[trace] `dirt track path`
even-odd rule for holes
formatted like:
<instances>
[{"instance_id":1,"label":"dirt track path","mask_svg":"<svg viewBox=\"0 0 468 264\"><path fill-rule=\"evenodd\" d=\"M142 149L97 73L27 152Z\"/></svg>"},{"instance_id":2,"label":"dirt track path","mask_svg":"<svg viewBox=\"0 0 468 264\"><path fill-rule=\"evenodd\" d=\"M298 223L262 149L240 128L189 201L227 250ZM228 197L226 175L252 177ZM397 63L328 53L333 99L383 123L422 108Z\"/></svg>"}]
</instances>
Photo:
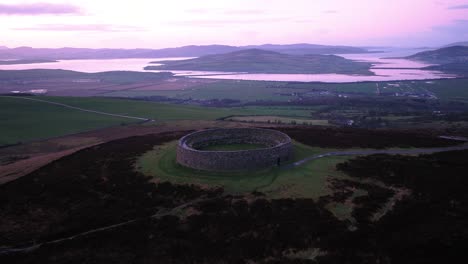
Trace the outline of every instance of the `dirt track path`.
<instances>
[{"instance_id":1,"label":"dirt track path","mask_svg":"<svg viewBox=\"0 0 468 264\"><path fill-rule=\"evenodd\" d=\"M460 145L447 147L429 148L402 149L388 150L363 150L345 151L341 151L331 152L310 156L294 163L289 167L296 167L313 160L331 156L344 156L367 155L381 154L400 155L407 155L428 154L451 151L464 150L468 150L468 143L464 143L466 144Z\"/></svg>"},{"instance_id":2,"label":"dirt track path","mask_svg":"<svg viewBox=\"0 0 468 264\"><path fill-rule=\"evenodd\" d=\"M149 219L156 219L161 218L165 216L172 215L178 211L186 208L201 202L211 200L216 198L199 198L194 200L177 206L171 209L161 210L156 213L149 216L128 220L127 221L98 228L86 231L81 233L66 237L62 238L41 243L33 244L28 246L18 247L0 247L0 256L4 255L20 253L25 253L33 251L38 249L43 246L48 245L57 244L96 233L106 231L142 221Z\"/></svg>"},{"instance_id":3,"label":"dirt track path","mask_svg":"<svg viewBox=\"0 0 468 264\"><path fill-rule=\"evenodd\" d=\"M110 113L99 111L81 108L61 103L50 101L45 100L26 97L16 96L0 96L0 97L9 98L20 99L34 101L39 102L46 103L62 107L80 111L110 116L124 118L137 120L144 121L153 121L152 119L148 118L139 117L124 115Z\"/></svg>"}]
</instances>

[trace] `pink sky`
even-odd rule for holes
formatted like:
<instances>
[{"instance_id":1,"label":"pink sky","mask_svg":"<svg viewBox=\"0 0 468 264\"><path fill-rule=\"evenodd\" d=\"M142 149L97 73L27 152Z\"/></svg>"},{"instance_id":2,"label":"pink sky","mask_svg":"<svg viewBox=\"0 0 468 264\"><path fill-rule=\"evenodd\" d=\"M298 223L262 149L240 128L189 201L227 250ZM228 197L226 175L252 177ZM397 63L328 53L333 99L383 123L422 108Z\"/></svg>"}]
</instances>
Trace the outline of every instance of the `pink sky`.
<instances>
[{"instance_id":1,"label":"pink sky","mask_svg":"<svg viewBox=\"0 0 468 264\"><path fill-rule=\"evenodd\" d=\"M163 1L149 0L134 0L130 1L118 0L45 0L39 1L0 0L0 33L2 37L0 44L11 47L22 46L45 47L83 47L100 48L104 47L117 48L160 48L194 44L198 45L211 44L242 45L272 43L280 44L293 43L305 43L370 46L381 45L404 46L436 46L451 42L468 40L468 0L295 0L234 0L230 1L214 0L167 0Z\"/></svg>"}]
</instances>

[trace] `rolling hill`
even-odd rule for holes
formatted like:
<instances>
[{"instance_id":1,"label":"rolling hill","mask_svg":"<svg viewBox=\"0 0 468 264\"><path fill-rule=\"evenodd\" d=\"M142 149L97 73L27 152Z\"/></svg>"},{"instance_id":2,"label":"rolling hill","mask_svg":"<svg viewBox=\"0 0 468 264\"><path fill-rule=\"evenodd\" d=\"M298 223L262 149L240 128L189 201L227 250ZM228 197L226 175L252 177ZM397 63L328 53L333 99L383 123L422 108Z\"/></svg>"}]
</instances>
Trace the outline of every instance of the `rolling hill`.
<instances>
[{"instance_id":1,"label":"rolling hill","mask_svg":"<svg viewBox=\"0 0 468 264\"><path fill-rule=\"evenodd\" d=\"M451 46L453 47L448 47L435 50L420 52L405 58L407 59L420 61L437 64L458 63L468 63L468 47L464 46Z\"/></svg>"},{"instance_id":2,"label":"rolling hill","mask_svg":"<svg viewBox=\"0 0 468 264\"><path fill-rule=\"evenodd\" d=\"M432 70L439 71L446 73L453 74L457 75L461 77L467 77L468 75L468 63L466 62L462 62L460 63L449 63L440 65L436 65L425 67L424 69L428 70Z\"/></svg>"},{"instance_id":3,"label":"rolling hill","mask_svg":"<svg viewBox=\"0 0 468 264\"><path fill-rule=\"evenodd\" d=\"M460 41L462 42L457 42L448 44L441 47L442 48L457 46L468 46L468 41Z\"/></svg>"},{"instance_id":4,"label":"rolling hill","mask_svg":"<svg viewBox=\"0 0 468 264\"><path fill-rule=\"evenodd\" d=\"M372 64L357 62L333 55L293 55L257 49L250 49L225 54L211 55L193 59L177 61L170 61L156 62L164 64L159 66L148 66L144 68L147 70L183 70L206 71L238 72L257 73L288 73L292 74L323 73L360 74L369 75L374 74L368 70Z\"/></svg>"},{"instance_id":5,"label":"rolling hill","mask_svg":"<svg viewBox=\"0 0 468 264\"><path fill-rule=\"evenodd\" d=\"M468 76L468 46L452 46L435 50L422 52L406 57L408 59L426 62L438 65L432 65L423 69L430 70L441 71L445 73L451 74L455 74L459 76Z\"/></svg>"}]
</instances>

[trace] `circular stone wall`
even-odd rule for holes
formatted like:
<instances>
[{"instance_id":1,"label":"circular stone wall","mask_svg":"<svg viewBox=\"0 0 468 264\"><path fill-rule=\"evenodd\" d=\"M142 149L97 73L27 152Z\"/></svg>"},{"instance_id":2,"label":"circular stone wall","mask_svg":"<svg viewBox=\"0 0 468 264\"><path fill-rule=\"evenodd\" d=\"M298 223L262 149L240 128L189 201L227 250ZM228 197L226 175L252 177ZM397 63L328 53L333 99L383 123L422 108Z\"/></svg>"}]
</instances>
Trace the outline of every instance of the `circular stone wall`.
<instances>
[{"instance_id":1,"label":"circular stone wall","mask_svg":"<svg viewBox=\"0 0 468 264\"><path fill-rule=\"evenodd\" d=\"M292 159L293 151L291 139L285 134L275 130L251 128L235 128L233 129L213 129L195 132L182 137L179 141L177 148L177 162L182 165L188 167L201 170L216 171L228 171L258 169L281 165L283 163ZM221 151L201 150L204 148L214 145L229 145L232 144L253 144L266 146L262 148L247 150L225 151Z\"/></svg>"}]
</instances>

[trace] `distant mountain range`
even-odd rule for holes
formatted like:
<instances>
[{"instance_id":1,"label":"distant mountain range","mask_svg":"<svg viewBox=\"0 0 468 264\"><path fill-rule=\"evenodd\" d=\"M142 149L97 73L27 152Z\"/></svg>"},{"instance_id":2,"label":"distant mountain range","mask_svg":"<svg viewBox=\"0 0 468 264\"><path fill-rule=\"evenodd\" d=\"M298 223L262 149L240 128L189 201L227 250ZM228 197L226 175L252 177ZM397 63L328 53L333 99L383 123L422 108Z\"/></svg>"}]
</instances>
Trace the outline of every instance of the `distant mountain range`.
<instances>
[{"instance_id":1,"label":"distant mountain range","mask_svg":"<svg viewBox=\"0 0 468 264\"><path fill-rule=\"evenodd\" d=\"M324 73L358 74L365 75L370 75L374 74L368 69L372 66L370 63L352 61L335 55L322 55L318 54L302 55L293 55L258 49L248 49L229 53L203 56L199 58L186 60L154 62L164 64L159 66L149 66L144 68L147 70L182 70L205 71L239 72L256 73L277 73L304 74L315 73L317 74Z\"/></svg>"},{"instance_id":2,"label":"distant mountain range","mask_svg":"<svg viewBox=\"0 0 468 264\"><path fill-rule=\"evenodd\" d=\"M78 59L108 59L131 58L153 58L176 57L198 57L207 55L220 54L249 49L260 49L274 51L289 54L301 55L308 54L338 54L361 53L368 53L368 49L348 46L334 46L307 44L299 44L281 45L265 44L267 45L249 46L232 46L222 45L186 46L174 48L156 49L96 49L74 48L59 48L55 49L49 48L40 48L22 47L14 48L0 47L0 59L40 59L55 60Z\"/></svg>"},{"instance_id":3,"label":"distant mountain range","mask_svg":"<svg viewBox=\"0 0 468 264\"><path fill-rule=\"evenodd\" d=\"M436 64L460 63L468 63L468 46L452 46L448 47L429 51L420 52L410 56L406 57L408 59L426 62Z\"/></svg>"}]
</instances>

